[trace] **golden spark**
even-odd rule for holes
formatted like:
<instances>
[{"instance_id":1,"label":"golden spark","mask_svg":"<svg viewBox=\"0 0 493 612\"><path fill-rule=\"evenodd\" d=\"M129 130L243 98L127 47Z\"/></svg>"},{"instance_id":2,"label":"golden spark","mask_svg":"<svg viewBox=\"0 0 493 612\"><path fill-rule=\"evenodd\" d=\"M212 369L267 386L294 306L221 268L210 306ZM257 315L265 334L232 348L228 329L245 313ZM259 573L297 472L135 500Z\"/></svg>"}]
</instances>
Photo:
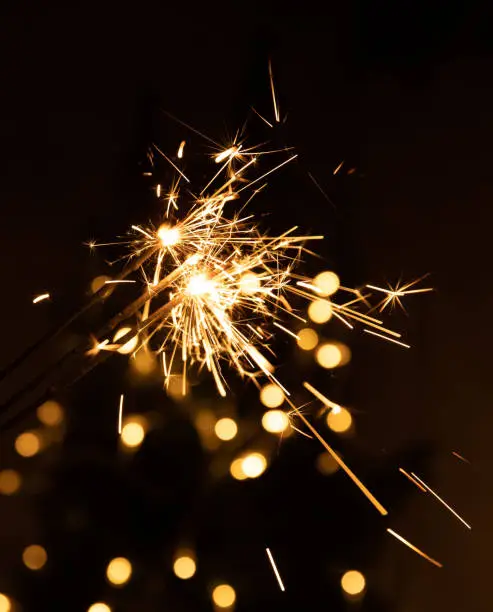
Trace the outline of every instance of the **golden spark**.
<instances>
[{"instance_id":1,"label":"golden spark","mask_svg":"<svg viewBox=\"0 0 493 612\"><path fill-rule=\"evenodd\" d=\"M403 537L390 528L387 528L387 532L394 536L394 537L407 546L419 555L424 558L432 564L440 568L444 567L442 564L431 557L422 551Z\"/></svg>"},{"instance_id":2,"label":"golden spark","mask_svg":"<svg viewBox=\"0 0 493 612\"><path fill-rule=\"evenodd\" d=\"M35 297L32 302L34 304L36 304L42 301L46 300L50 298L50 293L43 293L45 294L41 294Z\"/></svg>"},{"instance_id":3,"label":"golden spark","mask_svg":"<svg viewBox=\"0 0 493 612\"><path fill-rule=\"evenodd\" d=\"M284 593L285 589L285 588L278 570L271 552L269 548L266 548L266 551L276 577L280 588Z\"/></svg>"}]
</instances>

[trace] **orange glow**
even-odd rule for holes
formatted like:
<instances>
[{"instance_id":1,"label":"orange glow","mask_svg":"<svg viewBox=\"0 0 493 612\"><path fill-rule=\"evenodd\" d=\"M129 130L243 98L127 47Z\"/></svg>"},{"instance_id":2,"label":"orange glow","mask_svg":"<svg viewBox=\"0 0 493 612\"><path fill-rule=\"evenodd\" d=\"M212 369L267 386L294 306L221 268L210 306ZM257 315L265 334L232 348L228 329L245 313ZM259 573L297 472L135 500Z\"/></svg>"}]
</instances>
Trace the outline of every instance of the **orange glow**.
<instances>
[{"instance_id":1,"label":"orange glow","mask_svg":"<svg viewBox=\"0 0 493 612\"><path fill-rule=\"evenodd\" d=\"M232 440L236 436L238 429L236 422L230 418L222 418L217 421L214 428L216 436L223 441L227 441Z\"/></svg>"},{"instance_id":2,"label":"orange glow","mask_svg":"<svg viewBox=\"0 0 493 612\"><path fill-rule=\"evenodd\" d=\"M42 546L36 545L30 545L24 549L22 557L24 563L26 567L32 570L38 570L42 568L46 563L47 559L47 554L45 550Z\"/></svg>"},{"instance_id":3,"label":"orange glow","mask_svg":"<svg viewBox=\"0 0 493 612\"><path fill-rule=\"evenodd\" d=\"M63 420L63 410L59 403L55 401L50 400L43 403L37 410L37 416L40 422L48 426L55 426L60 424Z\"/></svg>"},{"instance_id":4,"label":"orange glow","mask_svg":"<svg viewBox=\"0 0 493 612\"><path fill-rule=\"evenodd\" d=\"M324 475L331 475L338 471L339 467L338 463L326 452L320 454L317 458L316 462L316 466L319 472Z\"/></svg>"},{"instance_id":5,"label":"orange glow","mask_svg":"<svg viewBox=\"0 0 493 612\"><path fill-rule=\"evenodd\" d=\"M93 279L91 283L91 292L93 293L97 293L100 289L104 287L107 282L111 280L111 277L105 275L101 275Z\"/></svg>"},{"instance_id":6,"label":"orange glow","mask_svg":"<svg viewBox=\"0 0 493 612\"><path fill-rule=\"evenodd\" d=\"M149 375L157 369L157 363L155 357L152 353L145 349L141 349L136 353L134 357L130 362L133 370L141 376L145 376Z\"/></svg>"},{"instance_id":7,"label":"orange glow","mask_svg":"<svg viewBox=\"0 0 493 612\"><path fill-rule=\"evenodd\" d=\"M236 599L236 595L235 591L231 585L223 584L218 586L213 590L212 597L215 605L221 608L227 608L231 607L234 603Z\"/></svg>"},{"instance_id":8,"label":"orange glow","mask_svg":"<svg viewBox=\"0 0 493 612\"><path fill-rule=\"evenodd\" d=\"M241 467L244 474L249 478L256 478L260 476L265 470L267 466L267 462L265 456L260 453L255 452L243 457Z\"/></svg>"},{"instance_id":9,"label":"orange glow","mask_svg":"<svg viewBox=\"0 0 493 612\"><path fill-rule=\"evenodd\" d=\"M10 469L6 469L1 471L0 472L0 494L9 495L15 494L19 490L21 486L22 480L20 475L17 471Z\"/></svg>"},{"instance_id":10,"label":"orange glow","mask_svg":"<svg viewBox=\"0 0 493 612\"><path fill-rule=\"evenodd\" d=\"M285 396L283 391L277 384L269 383L262 388L260 394L260 399L263 405L270 408L277 408L284 402Z\"/></svg>"},{"instance_id":11,"label":"orange glow","mask_svg":"<svg viewBox=\"0 0 493 612\"><path fill-rule=\"evenodd\" d=\"M1 593L0 594L0 612L11 612L12 608L11 602L10 598L5 595Z\"/></svg>"},{"instance_id":12,"label":"orange glow","mask_svg":"<svg viewBox=\"0 0 493 612\"><path fill-rule=\"evenodd\" d=\"M330 320L332 316L332 307L331 303L327 300L323 299L318 299L313 301L310 305L308 309L308 315L311 320L317 324L321 324L326 322Z\"/></svg>"},{"instance_id":13,"label":"orange glow","mask_svg":"<svg viewBox=\"0 0 493 612\"><path fill-rule=\"evenodd\" d=\"M15 442L15 448L18 454L24 457L31 457L38 453L41 447L41 443L40 438L38 434L34 432L25 432L18 436Z\"/></svg>"},{"instance_id":14,"label":"orange glow","mask_svg":"<svg viewBox=\"0 0 493 612\"><path fill-rule=\"evenodd\" d=\"M365 578L361 572L355 570L351 570L346 572L343 576L341 580L341 586L345 593L352 596L361 594L364 591L366 584Z\"/></svg>"},{"instance_id":15,"label":"orange glow","mask_svg":"<svg viewBox=\"0 0 493 612\"><path fill-rule=\"evenodd\" d=\"M339 278L337 274L331 271L324 271L316 276L314 280L314 284L319 290L320 294L326 297L332 295L337 292L340 286L340 282Z\"/></svg>"},{"instance_id":16,"label":"orange glow","mask_svg":"<svg viewBox=\"0 0 493 612\"><path fill-rule=\"evenodd\" d=\"M337 433L343 433L347 431L351 428L352 424L352 417L350 413L346 408L341 407L337 410L332 409L327 416L327 424L329 428L333 431Z\"/></svg>"},{"instance_id":17,"label":"orange glow","mask_svg":"<svg viewBox=\"0 0 493 612\"><path fill-rule=\"evenodd\" d=\"M285 431L289 425L289 419L286 413L281 410L269 410L263 415L262 420L262 425L265 430L271 433L281 433Z\"/></svg>"},{"instance_id":18,"label":"orange glow","mask_svg":"<svg viewBox=\"0 0 493 612\"><path fill-rule=\"evenodd\" d=\"M111 560L107 567L106 575L109 582L114 585L119 586L124 584L130 579L132 572L132 567L130 561L125 558L121 557L119 558L115 558Z\"/></svg>"},{"instance_id":19,"label":"orange glow","mask_svg":"<svg viewBox=\"0 0 493 612\"><path fill-rule=\"evenodd\" d=\"M191 578L195 574L196 570L196 563L194 559L187 555L185 556L181 556L175 559L173 567L175 575L179 578L185 580Z\"/></svg>"},{"instance_id":20,"label":"orange glow","mask_svg":"<svg viewBox=\"0 0 493 612\"><path fill-rule=\"evenodd\" d=\"M92 604L88 610L88 612L111 612L111 608L106 604L102 602L99 602Z\"/></svg>"},{"instance_id":21,"label":"orange glow","mask_svg":"<svg viewBox=\"0 0 493 612\"><path fill-rule=\"evenodd\" d=\"M318 335L314 329L308 328L304 328L298 332L298 338L297 342L299 347L303 350L307 350L308 351L313 349L317 346L318 342Z\"/></svg>"}]
</instances>

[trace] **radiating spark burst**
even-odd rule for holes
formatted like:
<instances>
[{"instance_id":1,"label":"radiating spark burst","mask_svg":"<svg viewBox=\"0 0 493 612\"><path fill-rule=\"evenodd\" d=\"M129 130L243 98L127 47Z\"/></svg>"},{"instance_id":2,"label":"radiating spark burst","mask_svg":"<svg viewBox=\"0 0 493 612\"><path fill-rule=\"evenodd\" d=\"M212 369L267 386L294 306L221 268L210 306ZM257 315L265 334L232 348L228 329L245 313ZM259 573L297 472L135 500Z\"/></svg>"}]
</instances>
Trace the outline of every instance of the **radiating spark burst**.
<instances>
[{"instance_id":1,"label":"radiating spark burst","mask_svg":"<svg viewBox=\"0 0 493 612\"><path fill-rule=\"evenodd\" d=\"M432 564L440 568L444 567L442 564L425 553L418 548L393 530L387 527L387 532L394 536L394 537L407 546L419 555L421 556Z\"/></svg>"},{"instance_id":2,"label":"radiating spark burst","mask_svg":"<svg viewBox=\"0 0 493 612\"><path fill-rule=\"evenodd\" d=\"M284 593L285 589L285 588L278 570L271 552L269 548L266 548L266 552L270 561L277 580L280 588Z\"/></svg>"},{"instance_id":3,"label":"radiating spark burst","mask_svg":"<svg viewBox=\"0 0 493 612\"><path fill-rule=\"evenodd\" d=\"M411 471L411 475L430 493L450 512L471 531L472 527L448 504L428 485L414 473Z\"/></svg>"},{"instance_id":4,"label":"radiating spark burst","mask_svg":"<svg viewBox=\"0 0 493 612\"><path fill-rule=\"evenodd\" d=\"M41 294L35 297L32 302L34 304L36 304L42 301L46 300L50 298L50 293L43 293L45 294Z\"/></svg>"},{"instance_id":5,"label":"radiating spark burst","mask_svg":"<svg viewBox=\"0 0 493 612\"><path fill-rule=\"evenodd\" d=\"M376 307L381 313L389 306L391 310L398 304L403 311L406 311L400 299L402 297L413 294L426 293L435 290L431 287L427 288L413 289L410 288L416 285L429 275L425 275L419 278L402 285L399 282L395 287L389 286L388 290L374 285L367 284L366 287L374 291L386 294L386 296Z\"/></svg>"}]
</instances>

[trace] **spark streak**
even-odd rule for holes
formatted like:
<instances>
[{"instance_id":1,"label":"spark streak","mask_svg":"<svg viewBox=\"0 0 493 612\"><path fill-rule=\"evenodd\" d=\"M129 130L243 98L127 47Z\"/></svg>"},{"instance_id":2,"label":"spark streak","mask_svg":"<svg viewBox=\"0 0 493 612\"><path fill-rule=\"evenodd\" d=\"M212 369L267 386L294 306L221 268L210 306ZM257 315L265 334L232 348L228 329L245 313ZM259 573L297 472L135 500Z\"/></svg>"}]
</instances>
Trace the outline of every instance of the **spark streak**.
<instances>
[{"instance_id":1,"label":"spark streak","mask_svg":"<svg viewBox=\"0 0 493 612\"><path fill-rule=\"evenodd\" d=\"M414 478L407 472L402 468L399 468L399 472L400 472L406 476L413 484L418 487L421 491L426 493L426 489Z\"/></svg>"},{"instance_id":2,"label":"spark streak","mask_svg":"<svg viewBox=\"0 0 493 612\"><path fill-rule=\"evenodd\" d=\"M273 557L269 548L266 548L266 551L271 564L276 577L280 588L284 593L285 589L281 577L277 568Z\"/></svg>"},{"instance_id":3,"label":"spark streak","mask_svg":"<svg viewBox=\"0 0 493 612\"><path fill-rule=\"evenodd\" d=\"M411 472L412 476L429 492L448 510L471 531L472 528L460 515L439 496L434 490L415 474L416 473Z\"/></svg>"},{"instance_id":4,"label":"spark streak","mask_svg":"<svg viewBox=\"0 0 493 612\"><path fill-rule=\"evenodd\" d=\"M124 396L125 395L121 394L119 404L118 425L118 434L121 435L122 431L123 410Z\"/></svg>"},{"instance_id":5,"label":"spark streak","mask_svg":"<svg viewBox=\"0 0 493 612\"><path fill-rule=\"evenodd\" d=\"M48 293L43 293L45 294L41 294L35 297L32 302L34 304L36 304L42 301L46 300L50 298L50 294Z\"/></svg>"},{"instance_id":6,"label":"spark streak","mask_svg":"<svg viewBox=\"0 0 493 612\"><path fill-rule=\"evenodd\" d=\"M406 348L412 348L408 344L401 342L389 337L379 333L369 330L365 328L366 329L363 329L364 332L375 336L403 347Z\"/></svg>"},{"instance_id":7,"label":"spark streak","mask_svg":"<svg viewBox=\"0 0 493 612\"><path fill-rule=\"evenodd\" d=\"M422 551L414 545L397 533L391 529L387 527L387 532L394 536L397 539L407 546L419 555L428 561L432 564L440 568L444 567L442 564L431 557Z\"/></svg>"}]
</instances>

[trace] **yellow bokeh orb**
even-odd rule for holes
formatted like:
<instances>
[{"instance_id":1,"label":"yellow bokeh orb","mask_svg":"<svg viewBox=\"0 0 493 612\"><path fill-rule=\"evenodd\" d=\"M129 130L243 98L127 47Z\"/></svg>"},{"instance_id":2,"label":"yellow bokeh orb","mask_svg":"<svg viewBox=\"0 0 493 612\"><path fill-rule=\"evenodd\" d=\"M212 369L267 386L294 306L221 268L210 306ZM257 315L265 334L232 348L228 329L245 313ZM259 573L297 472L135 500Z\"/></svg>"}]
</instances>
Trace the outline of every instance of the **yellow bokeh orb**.
<instances>
[{"instance_id":1,"label":"yellow bokeh orb","mask_svg":"<svg viewBox=\"0 0 493 612\"><path fill-rule=\"evenodd\" d=\"M237 480L244 480L248 478L243 469L243 458L238 458L233 460L230 466L230 472L233 477Z\"/></svg>"},{"instance_id":2,"label":"yellow bokeh orb","mask_svg":"<svg viewBox=\"0 0 493 612\"><path fill-rule=\"evenodd\" d=\"M327 369L335 368L341 365L342 359L342 353L340 349L337 344L329 343L325 343L320 346L317 350L316 355L316 359L319 365Z\"/></svg>"},{"instance_id":3,"label":"yellow bokeh orb","mask_svg":"<svg viewBox=\"0 0 493 612\"><path fill-rule=\"evenodd\" d=\"M260 394L260 399L263 405L270 408L277 408L283 403L285 398L283 390L277 385L272 383L269 383L262 388Z\"/></svg>"},{"instance_id":4,"label":"yellow bokeh orb","mask_svg":"<svg viewBox=\"0 0 493 612\"><path fill-rule=\"evenodd\" d=\"M128 340L121 346L116 350L121 354L129 354L133 352L137 346L138 342L138 337L139 336L135 335ZM130 327L125 327L118 329L113 338L113 342L116 343L132 331Z\"/></svg>"},{"instance_id":5,"label":"yellow bokeh orb","mask_svg":"<svg viewBox=\"0 0 493 612\"><path fill-rule=\"evenodd\" d=\"M146 376L154 372L157 368L157 364L155 356L149 351L145 349L142 349L137 351L133 357L130 362L133 371L142 376Z\"/></svg>"},{"instance_id":6,"label":"yellow bokeh orb","mask_svg":"<svg viewBox=\"0 0 493 612\"><path fill-rule=\"evenodd\" d=\"M260 290L261 285L259 277L253 272L249 272L242 275L239 282L240 289L243 293L248 294L253 294Z\"/></svg>"},{"instance_id":7,"label":"yellow bokeh orb","mask_svg":"<svg viewBox=\"0 0 493 612\"><path fill-rule=\"evenodd\" d=\"M111 277L105 275L101 275L93 279L91 283L91 289L92 293L96 293L102 288L106 285L107 281L111 281Z\"/></svg>"},{"instance_id":8,"label":"yellow bokeh orb","mask_svg":"<svg viewBox=\"0 0 493 612\"><path fill-rule=\"evenodd\" d=\"M338 409L334 409L330 410L327 416L327 424L329 428L333 431L337 433L343 433L347 431L351 428L352 424L352 417L350 412L346 408L340 407Z\"/></svg>"},{"instance_id":9,"label":"yellow bokeh orb","mask_svg":"<svg viewBox=\"0 0 493 612\"><path fill-rule=\"evenodd\" d=\"M30 569L35 571L40 569L46 564L47 560L47 555L46 551L42 546L36 545L30 545L24 549L22 556L23 561L26 567Z\"/></svg>"},{"instance_id":10,"label":"yellow bokeh orb","mask_svg":"<svg viewBox=\"0 0 493 612\"><path fill-rule=\"evenodd\" d=\"M267 462L265 457L263 454L256 452L246 455L242 460L241 467L244 474L249 478L256 478L260 476L265 470L267 466Z\"/></svg>"},{"instance_id":11,"label":"yellow bokeh orb","mask_svg":"<svg viewBox=\"0 0 493 612\"><path fill-rule=\"evenodd\" d=\"M332 295L337 292L340 286L340 280L337 274L331 271L324 271L317 275L314 280L314 284L319 291L319 293L325 297Z\"/></svg>"},{"instance_id":12,"label":"yellow bokeh orb","mask_svg":"<svg viewBox=\"0 0 493 612\"><path fill-rule=\"evenodd\" d=\"M228 441L233 439L237 435L238 429L236 422L230 418L220 418L216 423L214 429L216 436L220 439L224 441Z\"/></svg>"},{"instance_id":13,"label":"yellow bokeh orb","mask_svg":"<svg viewBox=\"0 0 493 612\"><path fill-rule=\"evenodd\" d=\"M189 579L195 574L196 570L196 563L194 559L188 555L184 555L179 557L175 559L173 567L175 575L179 578L184 580Z\"/></svg>"},{"instance_id":14,"label":"yellow bokeh orb","mask_svg":"<svg viewBox=\"0 0 493 612\"><path fill-rule=\"evenodd\" d=\"M236 599L236 595L235 590L231 586L226 584L222 584L214 588L212 595L213 601L215 605L221 608L227 608L231 607L234 603Z\"/></svg>"},{"instance_id":15,"label":"yellow bokeh orb","mask_svg":"<svg viewBox=\"0 0 493 612\"><path fill-rule=\"evenodd\" d=\"M280 410L269 410L263 415L262 420L262 425L265 430L271 433L281 433L285 431L289 425L289 419L287 415L284 411Z\"/></svg>"},{"instance_id":16,"label":"yellow bokeh orb","mask_svg":"<svg viewBox=\"0 0 493 612\"><path fill-rule=\"evenodd\" d=\"M319 454L316 461L316 466L319 472L324 475L331 475L335 473L340 467L336 460L327 452L322 452L324 453Z\"/></svg>"},{"instance_id":17,"label":"yellow bokeh orb","mask_svg":"<svg viewBox=\"0 0 493 612\"><path fill-rule=\"evenodd\" d=\"M131 419L126 422L122 429L121 436L122 443L126 446L130 448L134 448L138 446L143 442L145 435L145 429L143 423L138 420L133 420Z\"/></svg>"},{"instance_id":18,"label":"yellow bokeh orb","mask_svg":"<svg viewBox=\"0 0 493 612\"><path fill-rule=\"evenodd\" d=\"M26 432L19 435L16 439L15 444L15 448L18 454L24 457L31 457L38 453L41 447L41 441L39 435L35 432Z\"/></svg>"},{"instance_id":19,"label":"yellow bokeh orb","mask_svg":"<svg viewBox=\"0 0 493 612\"><path fill-rule=\"evenodd\" d=\"M167 379L166 390L167 394L174 400L180 402L184 400L189 393L190 389L188 381L181 375L172 375Z\"/></svg>"},{"instance_id":20,"label":"yellow bokeh orb","mask_svg":"<svg viewBox=\"0 0 493 612\"><path fill-rule=\"evenodd\" d=\"M88 612L111 612L111 608L106 604L102 602L99 602L92 604L88 610Z\"/></svg>"},{"instance_id":21,"label":"yellow bokeh orb","mask_svg":"<svg viewBox=\"0 0 493 612\"><path fill-rule=\"evenodd\" d=\"M22 480L20 475L17 471L10 469L6 469L1 471L0 472L0 494L9 495L15 494L19 490L21 486Z\"/></svg>"},{"instance_id":22,"label":"yellow bokeh orb","mask_svg":"<svg viewBox=\"0 0 493 612\"><path fill-rule=\"evenodd\" d=\"M10 598L5 595L1 593L0 594L0 612L11 612L12 608L12 606Z\"/></svg>"},{"instance_id":23,"label":"yellow bokeh orb","mask_svg":"<svg viewBox=\"0 0 493 612\"><path fill-rule=\"evenodd\" d=\"M304 328L298 332L297 337L297 343L300 348L307 351L314 349L318 343L318 335L316 331L310 328Z\"/></svg>"},{"instance_id":24,"label":"yellow bokeh orb","mask_svg":"<svg viewBox=\"0 0 493 612\"><path fill-rule=\"evenodd\" d=\"M308 309L308 315L311 320L317 324L321 324L326 322L330 320L332 316L332 306L329 300L322 299L312 301Z\"/></svg>"},{"instance_id":25,"label":"yellow bokeh orb","mask_svg":"<svg viewBox=\"0 0 493 612\"><path fill-rule=\"evenodd\" d=\"M57 401L49 400L40 405L37 410L37 416L40 422L48 426L55 426L60 424L63 420L63 410L61 406Z\"/></svg>"},{"instance_id":26,"label":"yellow bokeh orb","mask_svg":"<svg viewBox=\"0 0 493 612\"><path fill-rule=\"evenodd\" d=\"M366 584L365 578L363 574L356 570L350 570L345 573L342 577L341 582L342 589L349 595L358 595L364 591Z\"/></svg>"},{"instance_id":27,"label":"yellow bokeh orb","mask_svg":"<svg viewBox=\"0 0 493 612\"><path fill-rule=\"evenodd\" d=\"M119 557L111 560L107 567L106 574L108 581L114 585L119 586L124 584L130 579L132 572L132 567L130 562L127 558Z\"/></svg>"}]
</instances>

